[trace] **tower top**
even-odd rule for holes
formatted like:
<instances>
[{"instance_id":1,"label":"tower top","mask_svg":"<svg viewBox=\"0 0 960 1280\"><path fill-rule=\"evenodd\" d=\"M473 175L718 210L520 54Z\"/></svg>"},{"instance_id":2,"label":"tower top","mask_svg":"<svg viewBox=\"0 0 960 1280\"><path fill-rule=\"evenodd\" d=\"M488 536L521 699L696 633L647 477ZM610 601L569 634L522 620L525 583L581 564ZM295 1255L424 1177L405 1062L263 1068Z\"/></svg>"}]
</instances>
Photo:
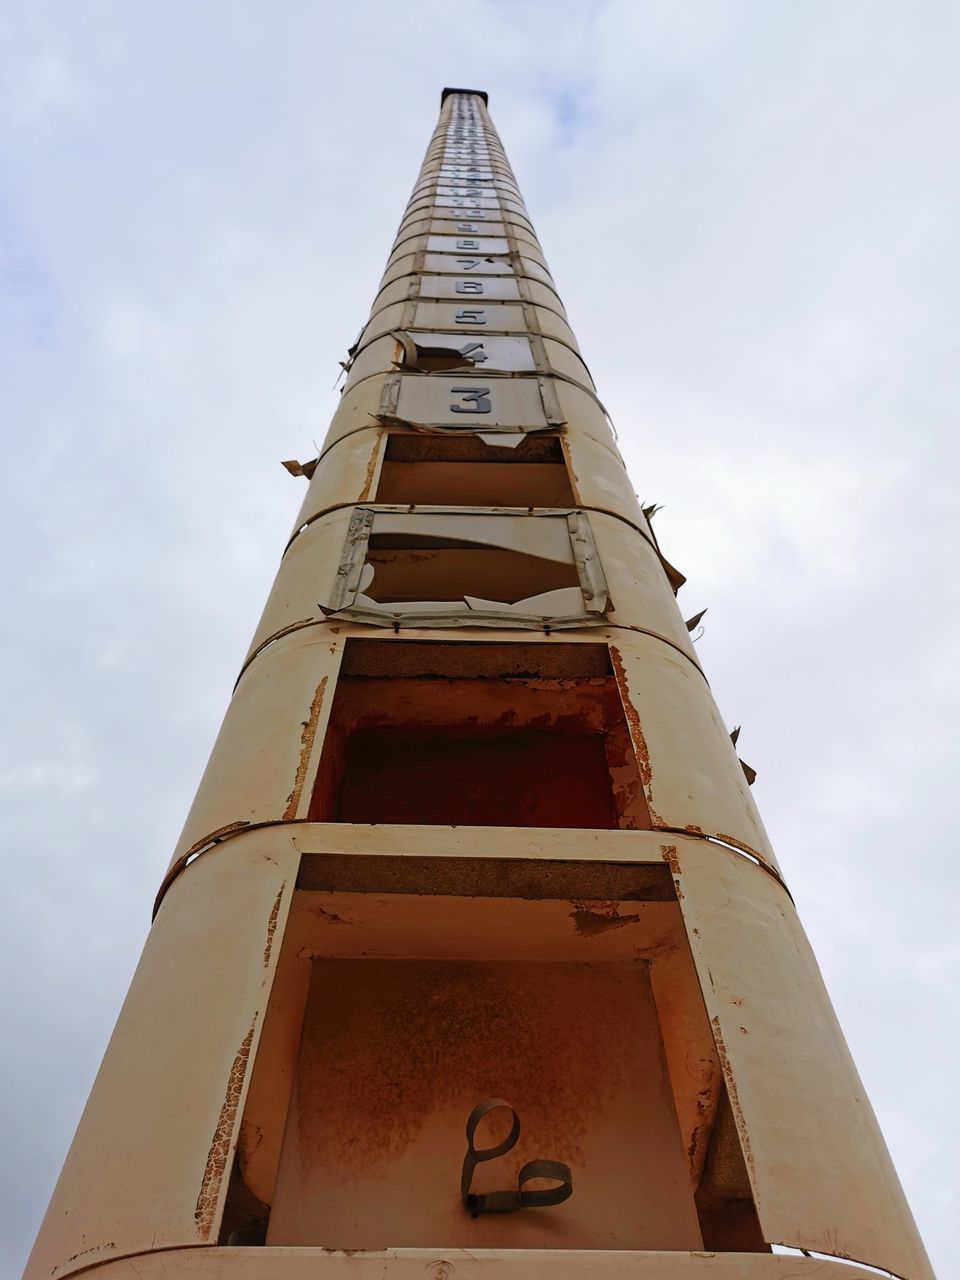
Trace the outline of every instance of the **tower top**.
<instances>
[{"instance_id":1,"label":"tower top","mask_svg":"<svg viewBox=\"0 0 960 1280\"><path fill-rule=\"evenodd\" d=\"M486 91L462 88L447 87L442 90L441 99L441 107L449 95L454 94L472 94L481 97L486 106L488 103L488 95Z\"/></svg>"}]
</instances>

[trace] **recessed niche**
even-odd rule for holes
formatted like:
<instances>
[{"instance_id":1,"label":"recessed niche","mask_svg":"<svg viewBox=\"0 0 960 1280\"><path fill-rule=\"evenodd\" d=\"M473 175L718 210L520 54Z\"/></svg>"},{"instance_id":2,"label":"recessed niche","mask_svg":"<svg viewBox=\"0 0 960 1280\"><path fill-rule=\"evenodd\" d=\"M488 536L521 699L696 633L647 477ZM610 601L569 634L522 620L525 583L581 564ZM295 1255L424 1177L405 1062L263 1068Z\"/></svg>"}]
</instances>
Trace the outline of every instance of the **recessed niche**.
<instances>
[{"instance_id":1,"label":"recessed niche","mask_svg":"<svg viewBox=\"0 0 960 1280\"><path fill-rule=\"evenodd\" d=\"M425 825L648 829L650 819L622 705L605 646L551 645L544 674L542 645L376 643L351 640L337 686L310 812L316 821ZM589 660L582 650L596 651Z\"/></svg>"},{"instance_id":2,"label":"recessed niche","mask_svg":"<svg viewBox=\"0 0 960 1280\"><path fill-rule=\"evenodd\" d=\"M434 836L429 855L417 854L400 835L392 853L358 853L354 832L340 849L336 826L304 827L297 839L321 852L303 854L246 1105L224 1223L272 1246L358 1250L459 1247L468 1249L763 1250L746 1172L672 877L655 844L637 845L638 861L572 860L573 839L564 856L531 857L521 833L503 834L488 857L477 839L455 852ZM473 1217L460 1198L467 1116L489 1098L505 1098L521 1120L520 1141L502 1157L476 1167L472 1189L481 1193L517 1188L520 1166L533 1159L567 1164L574 1194L561 1205ZM503 1135L487 1130L480 1146Z\"/></svg>"},{"instance_id":3,"label":"recessed niche","mask_svg":"<svg viewBox=\"0 0 960 1280\"><path fill-rule=\"evenodd\" d=\"M517 448L492 447L474 436L417 435L392 432L388 436L376 494L377 503L493 507L567 508L578 504L559 437L548 432L528 435Z\"/></svg>"}]
</instances>

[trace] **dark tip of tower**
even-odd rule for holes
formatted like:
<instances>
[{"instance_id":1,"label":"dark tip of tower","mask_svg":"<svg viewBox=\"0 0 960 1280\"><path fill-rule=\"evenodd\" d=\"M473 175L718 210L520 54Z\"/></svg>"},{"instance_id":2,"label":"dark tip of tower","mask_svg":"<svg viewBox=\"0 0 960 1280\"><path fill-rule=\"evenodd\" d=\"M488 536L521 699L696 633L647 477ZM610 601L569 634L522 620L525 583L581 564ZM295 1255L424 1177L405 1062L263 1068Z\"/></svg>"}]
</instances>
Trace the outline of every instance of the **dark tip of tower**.
<instances>
[{"instance_id":1,"label":"dark tip of tower","mask_svg":"<svg viewBox=\"0 0 960 1280\"><path fill-rule=\"evenodd\" d=\"M484 91L472 89L447 87L442 90L441 99L441 107L449 95L456 94L471 94L480 97L486 106L488 103L488 93Z\"/></svg>"}]
</instances>

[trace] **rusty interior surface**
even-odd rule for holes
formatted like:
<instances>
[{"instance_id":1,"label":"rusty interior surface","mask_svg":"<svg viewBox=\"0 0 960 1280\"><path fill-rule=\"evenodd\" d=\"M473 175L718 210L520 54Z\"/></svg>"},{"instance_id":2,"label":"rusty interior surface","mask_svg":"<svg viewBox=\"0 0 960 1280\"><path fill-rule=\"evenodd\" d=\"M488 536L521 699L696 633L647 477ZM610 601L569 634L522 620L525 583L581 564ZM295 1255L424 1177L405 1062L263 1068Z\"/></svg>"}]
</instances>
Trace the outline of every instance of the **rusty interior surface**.
<instances>
[{"instance_id":1,"label":"rusty interior surface","mask_svg":"<svg viewBox=\"0 0 960 1280\"><path fill-rule=\"evenodd\" d=\"M567 508L577 503L559 437L545 433L528 436L515 450L494 449L475 436L420 435L391 432L388 436L376 494L378 503L491 507Z\"/></svg>"},{"instance_id":2,"label":"rusty interior surface","mask_svg":"<svg viewBox=\"0 0 960 1280\"><path fill-rule=\"evenodd\" d=\"M559 674L565 669L554 653L550 676L538 675L539 646L510 646L508 671L498 674L487 656L486 671L471 668L469 651L490 645L424 645L407 647L433 653L433 673L383 675L351 674L348 661L337 686L309 815L312 821L403 824L650 829L650 819L615 677L608 667L604 675ZM575 653L572 670L583 671L584 659ZM530 669L522 672L524 649ZM365 652L372 642L359 642Z\"/></svg>"},{"instance_id":3,"label":"rusty interior surface","mask_svg":"<svg viewBox=\"0 0 960 1280\"><path fill-rule=\"evenodd\" d=\"M432 858L404 858L304 854L244 1119L225 1221L233 1226L256 1223L270 1245L371 1249L408 1246L640 1249L767 1248L750 1227L756 1220L734 1129L726 1123L720 1067L666 862L643 864L500 862L495 859ZM537 1157L565 1160L573 1169L575 1193L564 1208L471 1219L458 1200L465 1116L487 1096L506 1096L522 1116L523 1135L514 1152L477 1170L480 1190L512 1185L521 1162Z\"/></svg>"}]
</instances>

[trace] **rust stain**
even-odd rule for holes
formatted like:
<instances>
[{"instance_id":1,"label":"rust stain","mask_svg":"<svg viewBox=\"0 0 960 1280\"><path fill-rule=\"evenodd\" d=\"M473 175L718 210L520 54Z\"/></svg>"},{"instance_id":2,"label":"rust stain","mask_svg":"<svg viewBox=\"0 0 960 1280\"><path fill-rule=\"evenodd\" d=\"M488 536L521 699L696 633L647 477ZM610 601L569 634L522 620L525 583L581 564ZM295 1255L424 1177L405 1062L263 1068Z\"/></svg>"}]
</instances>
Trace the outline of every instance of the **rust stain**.
<instances>
[{"instance_id":1,"label":"rust stain","mask_svg":"<svg viewBox=\"0 0 960 1280\"><path fill-rule=\"evenodd\" d=\"M268 968L282 899L286 884L285 880L279 890L269 916L267 927L267 937L263 955L263 967Z\"/></svg>"},{"instance_id":2,"label":"rust stain","mask_svg":"<svg viewBox=\"0 0 960 1280\"><path fill-rule=\"evenodd\" d=\"M582 936L589 937L639 921L639 914L619 915L620 903L615 901L603 902L573 900L571 904L575 909L569 914L574 923L575 931Z\"/></svg>"},{"instance_id":3,"label":"rust stain","mask_svg":"<svg viewBox=\"0 0 960 1280\"><path fill-rule=\"evenodd\" d=\"M568 965L447 961L404 962L402 980L395 977L396 962L371 960L362 964L318 961L307 1016L297 1085L301 1154L306 1170L322 1151L324 1163L341 1164L345 1177L380 1172L414 1142L429 1116L455 1108L464 1118L475 1100L490 1096L507 1096L521 1114L527 1151L517 1150L518 1163L540 1153L576 1164L584 1159L581 1142L612 1096L633 1086L637 1069L636 1045L644 1041L641 1010L648 980L640 971L622 972L619 966L577 965L577 981L571 985ZM604 1072L596 1072L596 1053L603 1053Z\"/></svg>"},{"instance_id":4,"label":"rust stain","mask_svg":"<svg viewBox=\"0 0 960 1280\"><path fill-rule=\"evenodd\" d=\"M631 732L642 782L649 789L652 778L652 773L648 750L640 724L639 716L629 699L629 686L620 652L614 645L610 645L609 650L624 708L624 712Z\"/></svg>"},{"instance_id":5,"label":"rust stain","mask_svg":"<svg viewBox=\"0 0 960 1280\"><path fill-rule=\"evenodd\" d=\"M654 811L652 789L652 769L648 747L641 726L639 716L629 697L629 685L621 653L617 647L611 644L609 648L611 663L614 670L625 717L629 728L641 781L644 788L652 826L665 826L663 819Z\"/></svg>"},{"instance_id":6,"label":"rust stain","mask_svg":"<svg viewBox=\"0 0 960 1280\"><path fill-rule=\"evenodd\" d=\"M229 1074L226 1093L209 1150L194 1215L203 1237L209 1237L215 1216L220 1187L226 1166L241 1092L252 1043L256 1017L249 1029L236 1054Z\"/></svg>"},{"instance_id":7,"label":"rust stain","mask_svg":"<svg viewBox=\"0 0 960 1280\"><path fill-rule=\"evenodd\" d=\"M302 723L301 750L293 788L288 798L286 807L283 814L283 820L288 821L295 817L299 805L311 753L328 678L324 676L318 685L311 704L308 719Z\"/></svg>"},{"instance_id":8,"label":"rust stain","mask_svg":"<svg viewBox=\"0 0 960 1280\"><path fill-rule=\"evenodd\" d=\"M727 843L757 859L767 865L766 860L763 855L759 853L749 845L733 836L717 832L716 838Z\"/></svg>"},{"instance_id":9,"label":"rust stain","mask_svg":"<svg viewBox=\"0 0 960 1280\"><path fill-rule=\"evenodd\" d=\"M734 1115L744 1157L751 1171L754 1171L754 1162L750 1141L738 1095L736 1083L722 1034L719 1017L713 1016L711 1023L716 1046L727 1089L728 1095Z\"/></svg>"},{"instance_id":10,"label":"rust stain","mask_svg":"<svg viewBox=\"0 0 960 1280\"><path fill-rule=\"evenodd\" d=\"M703 828L695 824L689 824L684 827L684 831L695 834L704 835Z\"/></svg>"},{"instance_id":11,"label":"rust stain","mask_svg":"<svg viewBox=\"0 0 960 1280\"><path fill-rule=\"evenodd\" d=\"M678 900L682 900L684 896L681 888L681 884L680 880L681 870L678 853L676 846L671 846L665 845L661 847L661 852L663 859L668 865L673 875L673 880L676 896Z\"/></svg>"},{"instance_id":12,"label":"rust stain","mask_svg":"<svg viewBox=\"0 0 960 1280\"><path fill-rule=\"evenodd\" d=\"M679 875L681 871L678 854L676 846L661 845L661 854L663 859L668 865L674 875Z\"/></svg>"},{"instance_id":13,"label":"rust stain","mask_svg":"<svg viewBox=\"0 0 960 1280\"><path fill-rule=\"evenodd\" d=\"M378 437L378 441L372 451L366 467L365 479L363 487L358 498L358 502L363 502L367 501L370 495L377 463L379 451L379 441L380 437Z\"/></svg>"}]
</instances>

